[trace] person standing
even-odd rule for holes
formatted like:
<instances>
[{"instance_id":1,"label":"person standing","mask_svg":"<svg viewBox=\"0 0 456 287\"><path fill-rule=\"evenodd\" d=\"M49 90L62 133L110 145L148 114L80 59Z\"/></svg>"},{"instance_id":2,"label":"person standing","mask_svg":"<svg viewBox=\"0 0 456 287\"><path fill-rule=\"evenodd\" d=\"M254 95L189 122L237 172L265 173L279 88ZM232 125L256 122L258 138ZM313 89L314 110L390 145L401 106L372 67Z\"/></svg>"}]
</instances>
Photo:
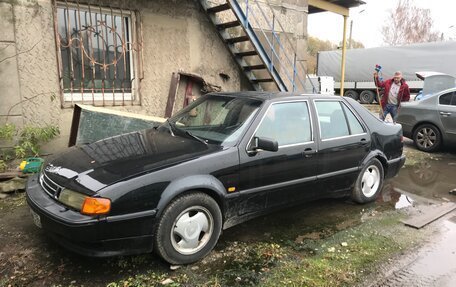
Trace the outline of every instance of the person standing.
<instances>
[{"instance_id":1,"label":"person standing","mask_svg":"<svg viewBox=\"0 0 456 287\"><path fill-rule=\"evenodd\" d=\"M409 101L410 97L410 90L406 82L402 77L402 72L398 71L394 73L394 77L385 81L381 81L378 77L378 73L376 71L374 74L374 78L376 86L384 89L383 97L382 97L380 102L382 109L383 113L381 117L383 121L389 113L395 123L400 108L401 102L405 102Z\"/></svg>"}]
</instances>

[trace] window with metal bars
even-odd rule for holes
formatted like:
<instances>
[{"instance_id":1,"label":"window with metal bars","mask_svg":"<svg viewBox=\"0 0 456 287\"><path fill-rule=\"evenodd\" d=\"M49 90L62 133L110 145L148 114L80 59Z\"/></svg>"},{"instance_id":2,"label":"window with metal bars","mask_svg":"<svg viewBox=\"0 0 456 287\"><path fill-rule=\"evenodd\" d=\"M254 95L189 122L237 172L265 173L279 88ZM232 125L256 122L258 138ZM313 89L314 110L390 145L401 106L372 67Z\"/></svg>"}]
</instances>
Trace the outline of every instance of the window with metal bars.
<instances>
[{"instance_id":1,"label":"window with metal bars","mask_svg":"<svg viewBox=\"0 0 456 287\"><path fill-rule=\"evenodd\" d=\"M57 42L58 48L60 80L64 103L73 102L80 102L94 104L99 103L103 105L120 105L134 100L135 76L135 57L138 49L134 42L135 22L135 15L133 11L118 10L96 6L73 4L66 3L57 3L55 9Z\"/></svg>"}]
</instances>

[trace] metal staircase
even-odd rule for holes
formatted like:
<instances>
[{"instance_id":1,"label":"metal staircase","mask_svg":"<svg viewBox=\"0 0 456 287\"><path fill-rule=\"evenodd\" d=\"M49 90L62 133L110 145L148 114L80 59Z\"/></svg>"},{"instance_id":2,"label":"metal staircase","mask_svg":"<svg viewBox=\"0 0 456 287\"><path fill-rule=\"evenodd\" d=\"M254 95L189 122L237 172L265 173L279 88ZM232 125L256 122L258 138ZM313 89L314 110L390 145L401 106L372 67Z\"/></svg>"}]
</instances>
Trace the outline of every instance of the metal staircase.
<instances>
[{"instance_id":1,"label":"metal staircase","mask_svg":"<svg viewBox=\"0 0 456 287\"><path fill-rule=\"evenodd\" d=\"M297 63L296 51L292 41L288 38L283 27L278 20L272 8L263 2L259 4L256 0L245 0L241 5L237 0L216 1L199 0L203 8L216 28L237 63L245 73L256 91L270 90L274 87L280 91L304 91L304 78L298 75L304 74L305 70L301 62Z\"/></svg>"}]
</instances>

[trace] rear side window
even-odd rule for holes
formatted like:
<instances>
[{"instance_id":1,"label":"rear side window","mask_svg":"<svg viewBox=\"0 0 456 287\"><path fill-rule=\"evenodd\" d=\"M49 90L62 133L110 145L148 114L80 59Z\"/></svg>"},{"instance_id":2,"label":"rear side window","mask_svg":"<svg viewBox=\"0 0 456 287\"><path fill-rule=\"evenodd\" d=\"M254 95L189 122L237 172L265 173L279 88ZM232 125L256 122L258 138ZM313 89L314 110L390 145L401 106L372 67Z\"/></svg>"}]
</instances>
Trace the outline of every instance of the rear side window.
<instances>
[{"instance_id":1,"label":"rear side window","mask_svg":"<svg viewBox=\"0 0 456 287\"><path fill-rule=\"evenodd\" d=\"M352 112L346 105L342 104L342 106L347 117L349 125L350 130L350 134L353 135L365 133L365 131L363 127L359 121Z\"/></svg>"},{"instance_id":2,"label":"rear side window","mask_svg":"<svg viewBox=\"0 0 456 287\"><path fill-rule=\"evenodd\" d=\"M451 92L440 96L439 100L439 104L442 105L456 105L456 94L455 92Z\"/></svg>"},{"instance_id":3,"label":"rear side window","mask_svg":"<svg viewBox=\"0 0 456 287\"><path fill-rule=\"evenodd\" d=\"M321 137L323 140L359 134L361 134L365 132L364 128L352 112L343 104L339 101L316 101L315 103L317 111L319 124L321 133Z\"/></svg>"}]
</instances>

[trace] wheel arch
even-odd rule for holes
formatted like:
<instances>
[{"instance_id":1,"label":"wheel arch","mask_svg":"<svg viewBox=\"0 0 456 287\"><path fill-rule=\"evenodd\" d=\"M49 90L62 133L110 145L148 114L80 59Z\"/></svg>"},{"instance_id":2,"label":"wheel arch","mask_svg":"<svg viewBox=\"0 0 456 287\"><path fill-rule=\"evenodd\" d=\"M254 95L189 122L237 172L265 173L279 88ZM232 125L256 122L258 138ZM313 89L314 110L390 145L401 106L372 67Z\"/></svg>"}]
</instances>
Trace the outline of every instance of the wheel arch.
<instances>
[{"instance_id":1,"label":"wheel arch","mask_svg":"<svg viewBox=\"0 0 456 287\"><path fill-rule=\"evenodd\" d=\"M204 193L208 195L215 200L219 207L221 211L222 215L222 219L224 220L224 214L225 206L222 199L226 195L225 189L223 185L218 179L213 176L209 175L193 175L177 179L170 183L167 187L163 192L157 206L157 217L160 217L167 205L178 196L185 194L190 192L197 191Z\"/></svg>"},{"instance_id":2,"label":"wheel arch","mask_svg":"<svg viewBox=\"0 0 456 287\"><path fill-rule=\"evenodd\" d=\"M376 151L371 151L364 159L360 167L360 169L366 165L371 159L375 158L380 161L384 170L384 176L387 174L388 166L387 158L383 152L379 150L374 150Z\"/></svg>"}]
</instances>

